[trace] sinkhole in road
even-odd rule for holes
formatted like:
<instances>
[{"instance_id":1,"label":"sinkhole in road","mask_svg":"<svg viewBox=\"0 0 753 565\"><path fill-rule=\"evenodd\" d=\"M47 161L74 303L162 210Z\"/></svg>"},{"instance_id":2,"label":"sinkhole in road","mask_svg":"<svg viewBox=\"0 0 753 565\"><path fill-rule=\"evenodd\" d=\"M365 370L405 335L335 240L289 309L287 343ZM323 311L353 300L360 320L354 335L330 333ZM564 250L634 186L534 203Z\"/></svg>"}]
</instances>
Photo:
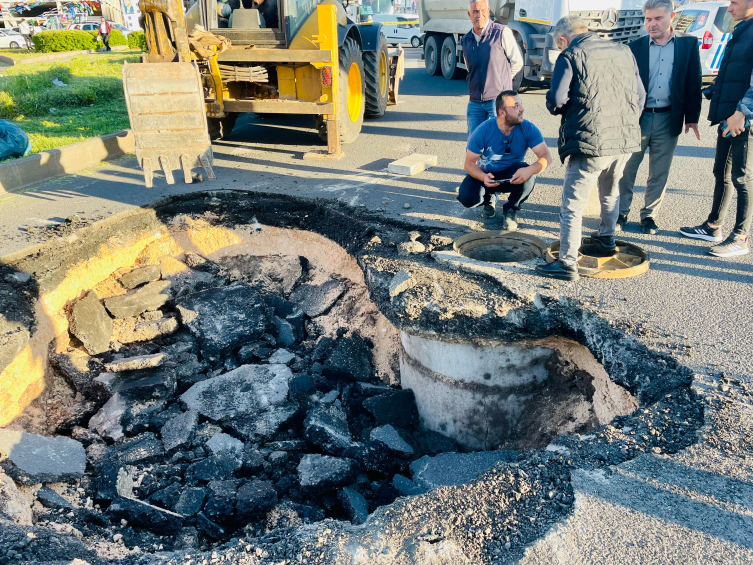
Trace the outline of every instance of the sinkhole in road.
<instances>
[{"instance_id":1,"label":"sinkhole in road","mask_svg":"<svg viewBox=\"0 0 753 565\"><path fill-rule=\"evenodd\" d=\"M35 522L69 533L73 527L90 543L112 544L112 552L208 549L235 537L262 537L278 530L334 518L360 524L380 508L439 486L427 471L432 461L456 453L458 469L466 465L462 457L473 452L507 453L489 461L513 461L564 436L578 437L634 413L638 399L612 379L590 350L555 324L541 336L495 338L446 334L446 318L419 326L392 314L398 299L411 303L411 293L385 298L373 265L386 260L388 279L399 269L393 262L399 242L416 237L387 227L377 237L357 225L354 230L373 246L378 238L390 251L371 264L341 242L309 230L245 221L220 222L204 212L162 215L158 232L149 224L136 239L122 239L123 227L114 221L105 234L106 244L76 258L38 297L48 320L37 320L39 340L50 344L43 391L10 425L30 433L67 436L85 447L85 474L73 481L37 481L14 474L35 500ZM44 482L76 510L60 512L61 502L40 488ZM4 467L15 473L12 452ZM412 274L420 281L419 263Z\"/></svg>"}]
</instances>

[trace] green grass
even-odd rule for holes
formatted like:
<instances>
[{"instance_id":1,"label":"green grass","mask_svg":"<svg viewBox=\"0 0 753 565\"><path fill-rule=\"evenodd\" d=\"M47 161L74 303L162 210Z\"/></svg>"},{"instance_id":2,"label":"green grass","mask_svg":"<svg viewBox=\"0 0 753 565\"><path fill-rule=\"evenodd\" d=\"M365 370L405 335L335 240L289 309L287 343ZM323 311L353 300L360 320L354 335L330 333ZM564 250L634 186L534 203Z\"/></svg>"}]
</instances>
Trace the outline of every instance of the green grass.
<instances>
[{"instance_id":1,"label":"green grass","mask_svg":"<svg viewBox=\"0 0 753 565\"><path fill-rule=\"evenodd\" d=\"M0 49L0 55L11 58L15 60L21 60L30 57L37 56L41 54L32 50L22 49Z\"/></svg>"},{"instance_id":2,"label":"green grass","mask_svg":"<svg viewBox=\"0 0 753 565\"><path fill-rule=\"evenodd\" d=\"M121 73L123 61L137 62L140 54L125 52L95 54L76 57L68 61L23 65L3 69L0 78L0 118L12 120L29 134L32 145L32 152L36 153L123 129L129 125L122 87ZM69 86L55 86L52 81L56 78Z\"/></svg>"}]
</instances>

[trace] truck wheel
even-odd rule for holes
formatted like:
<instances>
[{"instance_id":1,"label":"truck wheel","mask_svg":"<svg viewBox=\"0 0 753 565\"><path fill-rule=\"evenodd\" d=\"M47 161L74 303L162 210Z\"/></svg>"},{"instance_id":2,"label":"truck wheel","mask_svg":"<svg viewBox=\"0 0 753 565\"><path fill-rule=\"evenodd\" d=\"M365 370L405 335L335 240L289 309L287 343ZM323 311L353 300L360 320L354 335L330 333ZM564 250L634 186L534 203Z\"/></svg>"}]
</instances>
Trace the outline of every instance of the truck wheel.
<instances>
[{"instance_id":1,"label":"truck wheel","mask_svg":"<svg viewBox=\"0 0 753 565\"><path fill-rule=\"evenodd\" d=\"M524 76L518 88L518 93L524 93L534 86L534 82L529 80L525 78L526 69L526 65L524 63L523 72ZM526 51L523 42L518 36L517 40L518 46L523 58L524 62L526 57Z\"/></svg>"},{"instance_id":2,"label":"truck wheel","mask_svg":"<svg viewBox=\"0 0 753 565\"><path fill-rule=\"evenodd\" d=\"M426 71L431 76L435 76L441 73L439 46L437 36L431 35L426 41L424 49Z\"/></svg>"},{"instance_id":3,"label":"truck wheel","mask_svg":"<svg viewBox=\"0 0 753 565\"><path fill-rule=\"evenodd\" d=\"M463 70L457 67L456 62L456 47L454 38L451 36L447 36L442 44L441 53L441 70L443 77L449 80L459 78L462 74Z\"/></svg>"},{"instance_id":4,"label":"truck wheel","mask_svg":"<svg viewBox=\"0 0 753 565\"><path fill-rule=\"evenodd\" d=\"M225 138L230 134L238 118L238 113L230 113L223 118L207 118L209 135L211 140L217 140Z\"/></svg>"},{"instance_id":5,"label":"truck wheel","mask_svg":"<svg viewBox=\"0 0 753 565\"><path fill-rule=\"evenodd\" d=\"M339 131L342 143L350 143L356 140L362 127L365 107L363 62L361 51L355 40L349 37L344 42L339 52ZM320 139L327 142L327 130L326 121L323 116L315 116L315 125Z\"/></svg>"},{"instance_id":6,"label":"truck wheel","mask_svg":"<svg viewBox=\"0 0 753 565\"><path fill-rule=\"evenodd\" d=\"M389 96L389 63L388 50L385 36L380 32L376 50L363 52L363 63L365 78L365 116L369 118L379 118L385 114Z\"/></svg>"}]
</instances>

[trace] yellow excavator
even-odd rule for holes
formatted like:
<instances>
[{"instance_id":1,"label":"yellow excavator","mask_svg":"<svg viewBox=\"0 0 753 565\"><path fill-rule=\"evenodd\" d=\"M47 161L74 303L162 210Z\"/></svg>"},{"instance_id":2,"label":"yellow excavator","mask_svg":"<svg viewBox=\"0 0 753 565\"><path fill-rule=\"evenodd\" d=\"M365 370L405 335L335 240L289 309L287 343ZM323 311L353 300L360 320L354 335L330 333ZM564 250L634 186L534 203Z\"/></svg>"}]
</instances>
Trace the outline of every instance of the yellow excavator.
<instances>
[{"instance_id":1,"label":"yellow excavator","mask_svg":"<svg viewBox=\"0 0 753 565\"><path fill-rule=\"evenodd\" d=\"M180 0L140 0L147 49L140 63L126 64L123 69L123 85L132 129L136 143L136 155L149 188L153 183L153 170L161 168L169 185L174 183L173 168L182 169L186 183L192 182L191 168L204 168L210 180L214 179L211 139L218 139L229 133L240 113L312 115L319 137L327 143L327 150L305 153L304 159L341 159L341 143L350 143L358 137L364 117L381 118L388 104L395 104L405 65L401 48L390 54L380 24L353 21L339 0L246 0L198 0L184 16ZM356 10L355 20L362 19Z\"/></svg>"}]
</instances>

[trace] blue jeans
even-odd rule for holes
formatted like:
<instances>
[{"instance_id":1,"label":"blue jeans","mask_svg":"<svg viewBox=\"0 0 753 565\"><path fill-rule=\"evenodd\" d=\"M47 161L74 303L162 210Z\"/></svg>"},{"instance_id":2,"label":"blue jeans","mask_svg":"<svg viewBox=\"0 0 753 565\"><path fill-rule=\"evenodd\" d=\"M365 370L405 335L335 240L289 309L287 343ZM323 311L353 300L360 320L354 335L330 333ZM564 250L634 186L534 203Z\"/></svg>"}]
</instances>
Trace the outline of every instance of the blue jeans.
<instances>
[{"instance_id":1,"label":"blue jeans","mask_svg":"<svg viewBox=\"0 0 753 565\"><path fill-rule=\"evenodd\" d=\"M484 102L477 102L469 101L467 109L467 115L468 137L469 139L477 127L487 120L496 118L495 104L495 100L492 100Z\"/></svg>"}]
</instances>

